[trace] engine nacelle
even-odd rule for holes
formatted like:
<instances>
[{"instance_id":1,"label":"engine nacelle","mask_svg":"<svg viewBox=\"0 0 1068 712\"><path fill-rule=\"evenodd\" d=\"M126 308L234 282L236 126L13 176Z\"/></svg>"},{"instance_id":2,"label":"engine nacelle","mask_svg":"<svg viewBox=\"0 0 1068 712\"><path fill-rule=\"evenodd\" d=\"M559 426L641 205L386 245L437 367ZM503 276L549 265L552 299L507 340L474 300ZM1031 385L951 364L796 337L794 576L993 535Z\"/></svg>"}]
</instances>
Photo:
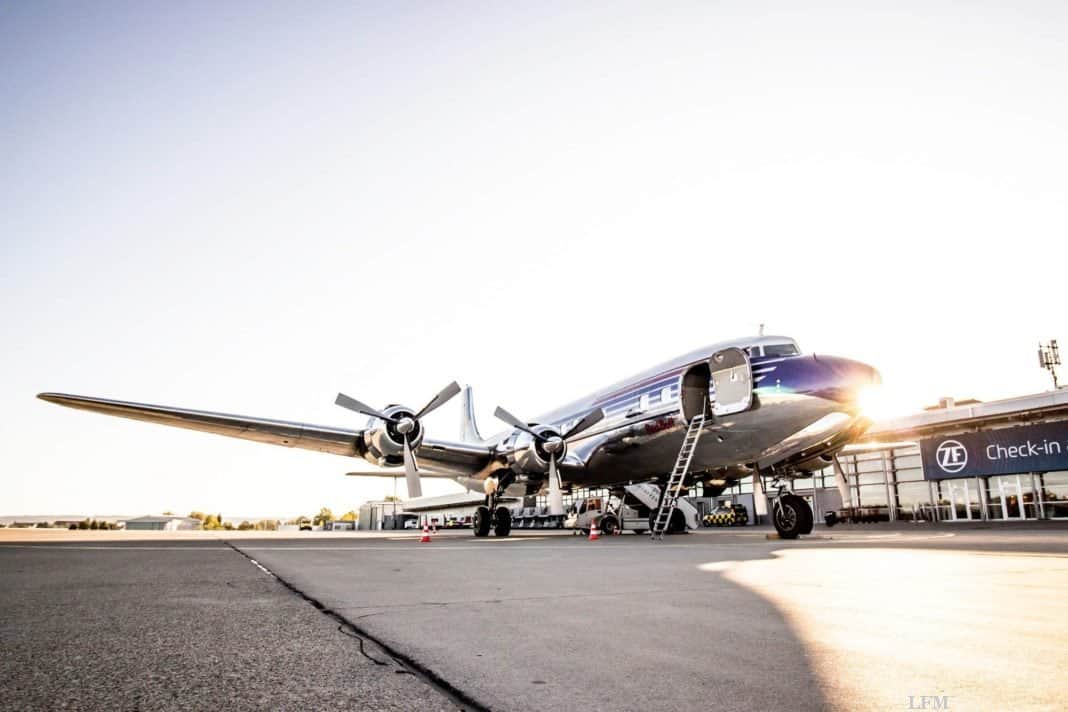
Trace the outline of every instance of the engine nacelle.
<instances>
[{"instance_id":1,"label":"engine nacelle","mask_svg":"<svg viewBox=\"0 0 1068 712\"><path fill-rule=\"evenodd\" d=\"M535 438L527 433L519 432L515 441L513 454L511 459L515 469L520 472L527 472L548 473L550 456L544 447L543 441ZM540 435L551 437L560 435L551 427L540 425L535 425L530 428ZM556 457L558 465L566 454L566 443Z\"/></svg>"},{"instance_id":2,"label":"engine nacelle","mask_svg":"<svg viewBox=\"0 0 1068 712\"><path fill-rule=\"evenodd\" d=\"M795 466L797 470L810 474L831 466L833 462L833 455L825 453L818 456L799 463Z\"/></svg>"},{"instance_id":3,"label":"engine nacelle","mask_svg":"<svg viewBox=\"0 0 1068 712\"><path fill-rule=\"evenodd\" d=\"M397 420L384 420L377 418L371 418L363 435L365 450L364 458L371 463L379 466L403 464L403 447L404 437L398 428ZM392 405L382 410L384 414L396 419L410 418L415 424L408 436L409 444L413 450L418 447L422 440L424 431L420 422L414 418L415 410L399 405Z\"/></svg>"}]
</instances>

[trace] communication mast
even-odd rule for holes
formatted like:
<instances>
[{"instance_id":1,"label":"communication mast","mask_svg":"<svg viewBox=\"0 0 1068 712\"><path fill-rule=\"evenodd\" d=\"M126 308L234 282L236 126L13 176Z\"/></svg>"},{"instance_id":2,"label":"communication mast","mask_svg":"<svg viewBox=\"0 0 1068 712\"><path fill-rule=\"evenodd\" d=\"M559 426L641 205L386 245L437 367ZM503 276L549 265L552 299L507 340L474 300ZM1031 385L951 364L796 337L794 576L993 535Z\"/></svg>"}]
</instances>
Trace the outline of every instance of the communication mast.
<instances>
[{"instance_id":1,"label":"communication mast","mask_svg":"<svg viewBox=\"0 0 1068 712\"><path fill-rule=\"evenodd\" d=\"M1051 340L1049 343L1044 345L1040 343L1038 350L1039 362L1041 367L1049 371L1053 380L1054 390L1059 388L1056 370L1056 366L1061 365L1058 345L1056 340Z\"/></svg>"}]
</instances>

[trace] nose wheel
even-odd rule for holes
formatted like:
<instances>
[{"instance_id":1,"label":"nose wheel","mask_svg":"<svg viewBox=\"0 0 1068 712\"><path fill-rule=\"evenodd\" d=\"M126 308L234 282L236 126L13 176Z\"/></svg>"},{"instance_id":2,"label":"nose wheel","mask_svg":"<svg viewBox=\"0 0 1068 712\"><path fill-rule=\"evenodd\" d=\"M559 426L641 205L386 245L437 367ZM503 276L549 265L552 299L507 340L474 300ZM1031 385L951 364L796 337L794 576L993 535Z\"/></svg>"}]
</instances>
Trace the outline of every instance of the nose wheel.
<instances>
[{"instance_id":1,"label":"nose wheel","mask_svg":"<svg viewBox=\"0 0 1068 712\"><path fill-rule=\"evenodd\" d=\"M776 498L773 507L772 520L776 530L782 539L795 539L799 536L810 534L813 528L813 513L811 508L804 499L791 493L784 493L784 485L780 485L779 494Z\"/></svg>"}]
</instances>

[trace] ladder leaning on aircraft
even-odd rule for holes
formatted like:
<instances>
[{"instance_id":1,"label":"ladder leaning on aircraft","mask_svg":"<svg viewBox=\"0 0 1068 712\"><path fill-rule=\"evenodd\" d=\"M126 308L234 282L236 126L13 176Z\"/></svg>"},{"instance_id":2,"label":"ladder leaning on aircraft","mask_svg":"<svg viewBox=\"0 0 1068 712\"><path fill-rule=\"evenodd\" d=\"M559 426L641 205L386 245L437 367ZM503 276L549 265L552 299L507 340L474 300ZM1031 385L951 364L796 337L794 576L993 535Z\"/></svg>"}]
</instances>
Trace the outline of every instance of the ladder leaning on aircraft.
<instances>
[{"instance_id":1,"label":"ladder leaning on aircraft","mask_svg":"<svg viewBox=\"0 0 1068 712\"><path fill-rule=\"evenodd\" d=\"M684 479L689 472L694 452L705 422L704 406L701 411L692 418L686 432L670 478L664 488L661 502L650 529L651 537L655 540L663 538L676 507Z\"/></svg>"},{"instance_id":2,"label":"ladder leaning on aircraft","mask_svg":"<svg viewBox=\"0 0 1068 712\"><path fill-rule=\"evenodd\" d=\"M482 438L474 421L470 387L463 390L464 407L460 441L429 438L422 419L462 391L452 382L418 410L394 404L380 410L339 392L335 403L370 418L364 428L357 430L57 393L40 393L38 398L73 408L271 444L362 458L379 467L403 469L410 497L421 495L421 478L448 478L487 496L474 521L475 536L507 536L511 529L511 512L500 504L503 496L547 495L551 516L563 516L562 492L573 487L622 487L639 481L660 484L662 496L650 526L655 538L672 529L672 513L682 489L699 481L714 496L742 478L769 475L776 490L770 519L783 538L795 538L812 530L812 511L804 500L785 491L788 480L826 466L840 449L861 435L871 423L861 412L861 397L880 382L878 372L868 365L843 358L802 354L793 338L763 335L720 343L678 357L524 423L501 407L494 414L511 428L491 438ZM388 470L349 473L364 476L389 476Z\"/></svg>"}]
</instances>

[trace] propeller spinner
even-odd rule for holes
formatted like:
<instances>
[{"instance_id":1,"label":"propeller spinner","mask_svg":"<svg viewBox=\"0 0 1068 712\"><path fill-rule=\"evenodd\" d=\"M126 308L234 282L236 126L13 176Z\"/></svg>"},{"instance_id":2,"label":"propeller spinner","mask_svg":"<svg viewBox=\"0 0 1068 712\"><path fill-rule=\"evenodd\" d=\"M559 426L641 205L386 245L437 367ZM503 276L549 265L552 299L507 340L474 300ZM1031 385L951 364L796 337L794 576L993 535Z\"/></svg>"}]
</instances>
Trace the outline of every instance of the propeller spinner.
<instances>
[{"instance_id":1,"label":"propeller spinner","mask_svg":"<svg viewBox=\"0 0 1068 712\"><path fill-rule=\"evenodd\" d=\"M597 409L590 412L563 433L558 433L543 426L531 427L499 406L495 411L495 417L532 436L535 449L540 450L539 455L547 456L548 464L549 506L551 515L555 516L564 515L562 499L561 485L556 462L566 456L568 441L604 419L604 410Z\"/></svg>"},{"instance_id":2,"label":"propeller spinner","mask_svg":"<svg viewBox=\"0 0 1068 712\"><path fill-rule=\"evenodd\" d=\"M413 453L412 442L421 431L421 419L425 416L445 403L461 391L457 382L452 382L436 395L418 412L413 413L403 410L391 414L377 410L358 400L343 393L338 393L335 404L352 411L382 420L386 424L387 430L395 431L402 443L406 481L409 497L421 497L421 485L417 462Z\"/></svg>"}]
</instances>

